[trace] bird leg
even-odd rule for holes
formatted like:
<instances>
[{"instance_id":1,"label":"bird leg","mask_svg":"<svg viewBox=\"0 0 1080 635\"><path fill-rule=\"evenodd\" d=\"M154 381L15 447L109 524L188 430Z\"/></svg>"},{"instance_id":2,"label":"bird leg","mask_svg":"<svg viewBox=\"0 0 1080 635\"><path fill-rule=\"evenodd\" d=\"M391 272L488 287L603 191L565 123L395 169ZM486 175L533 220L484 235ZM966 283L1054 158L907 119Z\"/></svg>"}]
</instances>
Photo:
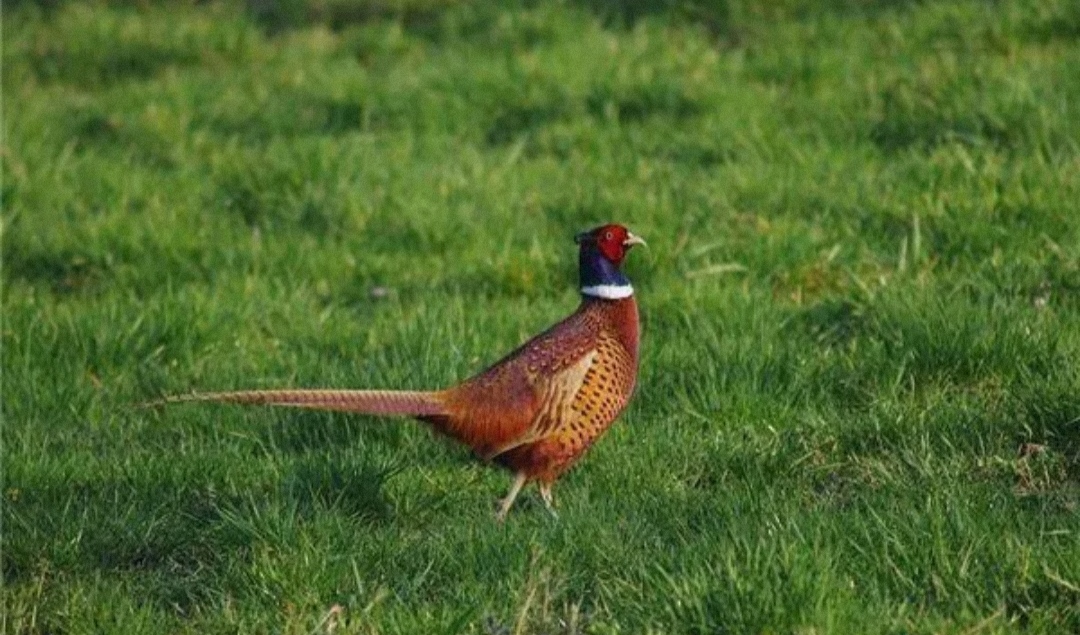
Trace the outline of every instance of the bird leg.
<instances>
[{"instance_id":1,"label":"bird leg","mask_svg":"<svg viewBox=\"0 0 1080 635\"><path fill-rule=\"evenodd\" d=\"M557 521L559 516L553 505L552 483L541 483L539 487L541 497L547 509Z\"/></svg>"},{"instance_id":2,"label":"bird leg","mask_svg":"<svg viewBox=\"0 0 1080 635\"><path fill-rule=\"evenodd\" d=\"M497 522L503 522L513 503L520 491L527 481L527 476L521 472L517 472L507 496L500 501L500 505L496 516Z\"/></svg>"}]
</instances>

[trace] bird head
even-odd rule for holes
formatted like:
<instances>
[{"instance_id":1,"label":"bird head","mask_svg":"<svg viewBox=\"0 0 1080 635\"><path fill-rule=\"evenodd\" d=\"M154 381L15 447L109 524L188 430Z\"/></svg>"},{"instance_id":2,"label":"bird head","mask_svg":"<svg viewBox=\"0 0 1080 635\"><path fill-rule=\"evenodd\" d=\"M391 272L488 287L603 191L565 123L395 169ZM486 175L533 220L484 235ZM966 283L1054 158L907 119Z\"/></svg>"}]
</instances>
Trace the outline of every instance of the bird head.
<instances>
[{"instance_id":1,"label":"bird head","mask_svg":"<svg viewBox=\"0 0 1080 635\"><path fill-rule=\"evenodd\" d=\"M646 245L645 241L632 233L624 226L617 224L608 224L577 234L574 241L581 246L582 253L595 250L602 256L616 266L620 265L630 248L636 245Z\"/></svg>"},{"instance_id":2,"label":"bird head","mask_svg":"<svg viewBox=\"0 0 1080 635\"><path fill-rule=\"evenodd\" d=\"M634 293L630 282L620 270L620 266L628 251L635 245L645 245L644 241L621 225L609 224L576 235L575 241L580 245L579 258L579 275L582 294L588 297L615 300L629 297Z\"/></svg>"}]
</instances>

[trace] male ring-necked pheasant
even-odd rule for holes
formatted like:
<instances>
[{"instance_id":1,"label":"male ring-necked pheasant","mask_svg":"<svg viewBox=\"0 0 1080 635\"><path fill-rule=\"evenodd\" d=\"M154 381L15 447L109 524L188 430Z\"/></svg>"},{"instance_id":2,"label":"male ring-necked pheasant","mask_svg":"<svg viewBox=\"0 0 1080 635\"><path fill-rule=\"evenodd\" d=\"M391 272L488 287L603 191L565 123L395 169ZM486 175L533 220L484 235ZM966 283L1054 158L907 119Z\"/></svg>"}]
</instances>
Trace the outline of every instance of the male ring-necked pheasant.
<instances>
[{"instance_id":1,"label":"male ring-necked pheasant","mask_svg":"<svg viewBox=\"0 0 1080 635\"><path fill-rule=\"evenodd\" d=\"M193 394L168 398L166 402L199 401L288 406L376 415L401 415L414 417L432 425L436 430L470 447L477 456L509 469L515 476L508 495L500 501L497 518L503 520L524 484L537 480L543 501L553 514L551 485L603 434L629 402L637 376L639 333L638 314L632 286L619 268L630 247L645 242L620 225L609 224L578 234L581 304L573 314L535 337L486 370L456 386L440 391L343 390L327 389L261 390Z\"/></svg>"}]
</instances>

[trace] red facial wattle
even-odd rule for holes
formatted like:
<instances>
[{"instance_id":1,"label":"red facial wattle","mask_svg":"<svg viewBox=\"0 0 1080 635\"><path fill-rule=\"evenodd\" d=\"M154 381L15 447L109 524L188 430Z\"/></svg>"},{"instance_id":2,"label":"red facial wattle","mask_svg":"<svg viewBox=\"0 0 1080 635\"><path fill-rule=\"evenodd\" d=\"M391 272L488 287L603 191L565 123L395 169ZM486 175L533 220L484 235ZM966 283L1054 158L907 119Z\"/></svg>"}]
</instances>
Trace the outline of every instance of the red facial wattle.
<instances>
[{"instance_id":1,"label":"red facial wattle","mask_svg":"<svg viewBox=\"0 0 1080 635\"><path fill-rule=\"evenodd\" d=\"M610 226L605 228L601 228L597 237L597 244L598 248L603 255L614 264L619 265L625 257L627 249L625 243L627 237L629 232L624 228L620 226Z\"/></svg>"}]
</instances>

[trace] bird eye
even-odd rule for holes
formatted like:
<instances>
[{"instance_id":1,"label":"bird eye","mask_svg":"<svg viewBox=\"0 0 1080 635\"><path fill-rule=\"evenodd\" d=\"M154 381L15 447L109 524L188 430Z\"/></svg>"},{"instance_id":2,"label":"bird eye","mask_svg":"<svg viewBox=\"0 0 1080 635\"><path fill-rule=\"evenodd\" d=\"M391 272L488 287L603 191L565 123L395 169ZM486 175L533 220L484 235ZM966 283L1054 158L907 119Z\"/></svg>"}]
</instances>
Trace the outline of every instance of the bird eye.
<instances>
[{"instance_id":1,"label":"bird eye","mask_svg":"<svg viewBox=\"0 0 1080 635\"><path fill-rule=\"evenodd\" d=\"M607 231L604 235L605 240L609 240L609 241L613 239L613 234L611 231Z\"/></svg>"}]
</instances>

